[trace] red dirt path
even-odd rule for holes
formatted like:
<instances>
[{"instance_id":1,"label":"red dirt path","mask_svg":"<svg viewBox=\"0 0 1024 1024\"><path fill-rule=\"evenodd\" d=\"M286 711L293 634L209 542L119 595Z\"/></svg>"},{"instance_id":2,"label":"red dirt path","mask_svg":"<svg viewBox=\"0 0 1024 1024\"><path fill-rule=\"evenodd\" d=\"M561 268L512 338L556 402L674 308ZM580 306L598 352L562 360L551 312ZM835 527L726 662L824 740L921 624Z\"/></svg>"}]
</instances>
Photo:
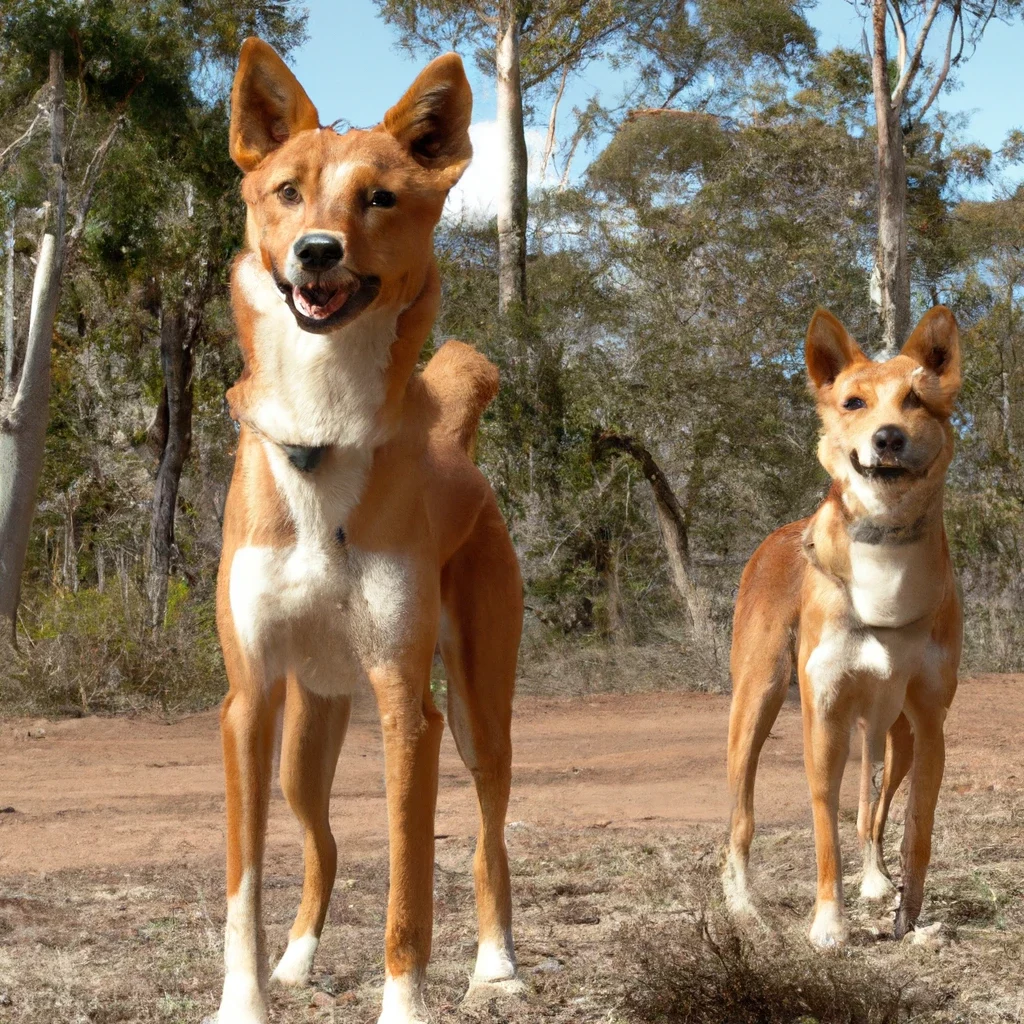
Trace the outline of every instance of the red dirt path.
<instances>
[{"instance_id":1,"label":"red dirt path","mask_svg":"<svg viewBox=\"0 0 1024 1024\"><path fill-rule=\"evenodd\" d=\"M18 721L0 724L0 808L15 808L0 815L0 876L83 868L220 860L223 847L223 788L216 712L209 712L168 724L145 720L87 718L54 723ZM723 763L729 698L687 693L654 693L554 699L523 697L516 703L514 779L509 821L549 827L599 825L620 829L704 823L724 836L728 808ZM948 721L947 779L970 778L972 786L1021 788L1024 773L1020 736L1024 733L1024 676L989 676L963 682ZM380 850L386 841L381 742L375 710L366 702L355 711L334 787L333 822L339 843L349 857ZM810 821L803 773L798 705L788 702L766 747L758 782L758 818L764 824L795 824ZM437 833L469 836L476 831L476 814L470 780L446 731L442 754ZM279 790L272 801L268 858L270 866L299 857L299 833ZM857 773L847 771L845 805L853 805Z\"/></svg>"}]
</instances>

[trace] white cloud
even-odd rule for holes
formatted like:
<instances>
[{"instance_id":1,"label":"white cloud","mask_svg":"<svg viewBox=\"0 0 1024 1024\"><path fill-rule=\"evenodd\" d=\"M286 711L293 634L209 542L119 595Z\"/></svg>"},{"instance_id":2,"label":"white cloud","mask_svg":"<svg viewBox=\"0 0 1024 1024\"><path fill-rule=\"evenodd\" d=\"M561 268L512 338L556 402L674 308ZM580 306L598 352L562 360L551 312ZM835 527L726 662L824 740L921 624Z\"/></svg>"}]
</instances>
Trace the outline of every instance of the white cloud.
<instances>
[{"instance_id":1,"label":"white cloud","mask_svg":"<svg viewBox=\"0 0 1024 1024\"><path fill-rule=\"evenodd\" d=\"M496 201L500 182L506 170L501 148L497 121L480 121L471 125L470 132L474 153L472 162L461 180L449 194L444 216L449 219L464 219L476 222L485 221L496 215ZM532 190L542 185L540 169L546 135L542 129L528 127L525 132L528 156L528 187ZM558 182L550 160L543 183L550 185Z\"/></svg>"}]
</instances>

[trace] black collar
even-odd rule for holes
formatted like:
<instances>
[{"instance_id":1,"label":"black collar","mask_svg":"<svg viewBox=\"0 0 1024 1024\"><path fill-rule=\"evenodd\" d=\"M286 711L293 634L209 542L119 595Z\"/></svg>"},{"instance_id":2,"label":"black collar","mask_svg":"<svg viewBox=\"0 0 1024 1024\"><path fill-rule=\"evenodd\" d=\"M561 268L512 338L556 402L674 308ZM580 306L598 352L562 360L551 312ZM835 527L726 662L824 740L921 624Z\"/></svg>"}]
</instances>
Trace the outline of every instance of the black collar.
<instances>
[{"instance_id":1,"label":"black collar","mask_svg":"<svg viewBox=\"0 0 1024 1024\"><path fill-rule=\"evenodd\" d=\"M283 451L292 465L301 472L310 473L316 469L328 447L327 445L308 446L287 444L275 441Z\"/></svg>"},{"instance_id":2,"label":"black collar","mask_svg":"<svg viewBox=\"0 0 1024 1024\"><path fill-rule=\"evenodd\" d=\"M867 517L848 523L848 534L851 541L871 545L885 544L898 546L916 542L924 535L927 518L925 514L911 523L896 525L884 524L871 517Z\"/></svg>"},{"instance_id":3,"label":"black collar","mask_svg":"<svg viewBox=\"0 0 1024 1024\"><path fill-rule=\"evenodd\" d=\"M287 458L291 465L301 472L310 473L314 471L320 463L330 445L303 445L289 444L276 440L268 435L249 420L240 418L240 421L250 428L256 435L280 448Z\"/></svg>"}]
</instances>

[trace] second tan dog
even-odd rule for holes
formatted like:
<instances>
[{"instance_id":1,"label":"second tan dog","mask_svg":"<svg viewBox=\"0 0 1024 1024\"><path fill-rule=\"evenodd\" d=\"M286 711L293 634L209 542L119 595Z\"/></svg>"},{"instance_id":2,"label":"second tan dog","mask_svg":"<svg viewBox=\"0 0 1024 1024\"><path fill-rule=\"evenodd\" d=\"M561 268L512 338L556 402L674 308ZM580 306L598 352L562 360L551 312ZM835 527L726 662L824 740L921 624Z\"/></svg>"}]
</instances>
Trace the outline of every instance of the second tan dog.
<instances>
[{"instance_id":1,"label":"second tan dog","mask_svg":"<svg viewBox=\"0 0 1024 1024\"><path fill-rule=\"evenodd\" d=\"M806 362L823 428L818 455L834 484L814 516L779 528L758 548L743 573L735 613L732 657L733 695L728 747L728 772L733 801L731 840L724 880L729 904L736 913L752 912L746 879L752 831L754 782L760 751L785 699L795 659L803 713L805 763L812 801L817 861L817 900L809 938L820 947L843 943L847 937L838 828L839 791L854 724L862 729L863 752L858 830L863 846L862 898L884 898L894 890L882 856L883 833L892 796L909 771L911 780L902 851L902 890L894 928L898 939L913 927L921 910L934 814L944 768L944 718L955 693L962 640L962 614L943 523L943 490L954 447L950 416L961 383L957 326L949 310L939 306L927 312L898 356L880 364L868 359L838 320L823 310L814 315L806 340ZM872 802L872 765L885 747L881 794Z\"/></svg>"}]
</instances>

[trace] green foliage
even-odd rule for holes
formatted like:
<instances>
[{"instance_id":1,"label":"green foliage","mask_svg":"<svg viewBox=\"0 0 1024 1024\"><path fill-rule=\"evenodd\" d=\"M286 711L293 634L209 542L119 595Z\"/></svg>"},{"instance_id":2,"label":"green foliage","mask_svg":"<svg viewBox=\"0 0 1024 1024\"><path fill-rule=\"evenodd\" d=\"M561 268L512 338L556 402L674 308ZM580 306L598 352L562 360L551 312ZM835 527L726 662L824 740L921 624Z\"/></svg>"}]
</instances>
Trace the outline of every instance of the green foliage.
<instances>
[{"instance_id":1,"label":"green foliage","mask_svg":"<svg viewBox=\"0 0 1024 1024\"><path fill-rule=\"evenodd\" d=\"M227 686L215 630L212 600L196 599L182 580L173 580L166 627L153 632L146 627L146 595L132 583L122 590L115 581L102 593L92 587L75 592L56 591L32 596L24 603L20 653L9 653L0 675L0 713L119 713L158 706L167 713L193 710L213 704L223 696Z\"/></svg>"}]
</instances>

